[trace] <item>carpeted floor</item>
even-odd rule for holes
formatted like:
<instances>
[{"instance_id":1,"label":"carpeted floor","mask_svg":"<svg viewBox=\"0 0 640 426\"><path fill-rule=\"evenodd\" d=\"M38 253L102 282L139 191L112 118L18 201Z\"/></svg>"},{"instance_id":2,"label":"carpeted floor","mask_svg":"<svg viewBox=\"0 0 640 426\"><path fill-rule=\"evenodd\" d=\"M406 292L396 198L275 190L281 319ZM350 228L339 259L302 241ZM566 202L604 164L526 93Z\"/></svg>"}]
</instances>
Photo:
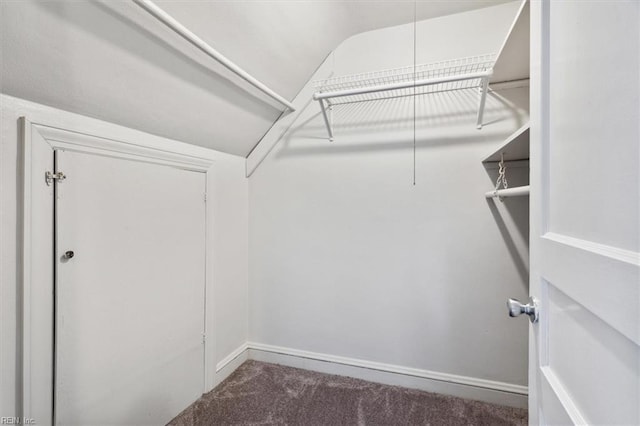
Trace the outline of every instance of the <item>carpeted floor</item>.
<instances>
[{"instance_id":1,"label":"carpeted floor","mask_svg":"<svg viewBox=\"0 0 640 426\"><path fill-rule=\"evenodd\" d=\"M392 386L383 385L345 377L319 373L255 361L247 361L215 389L202 397L170 422L171 426L230 425L386 425L495 425L527 425L527 410L507 407Z\"/></svg>"}]
</instances>

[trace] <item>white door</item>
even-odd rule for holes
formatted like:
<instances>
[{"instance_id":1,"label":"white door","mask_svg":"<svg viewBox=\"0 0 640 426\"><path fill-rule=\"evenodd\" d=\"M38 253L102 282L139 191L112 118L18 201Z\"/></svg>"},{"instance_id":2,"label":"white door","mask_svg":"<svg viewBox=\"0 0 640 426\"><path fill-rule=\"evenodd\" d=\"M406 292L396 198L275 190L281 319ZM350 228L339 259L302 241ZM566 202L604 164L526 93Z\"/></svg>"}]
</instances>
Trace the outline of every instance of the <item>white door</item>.
<instances>
[{"instance_id":1,"label":"white door","mask_svg":"<svg viewBox=\"0 0 640 426\"><path fill-rule=\"evenodd\" d=\"M640 425L640 63L640 5L639 1L532 1L532 14L531 209L531 294L540 300L540 321L530 327L530 424Z\"/></svg>"},{"instance_id":2,"label":"white door","mask_svg":"<svg viewBox=\"0 0 640 426\"><path fill-rule=\"evenodd\" d=\"M56 185L56 276L55 420L60 425L148 425L165 424L202 394L204 386L204 348L203 344L205 269L205 174L161 165L84 153L56 151L56 169L67 177Z\"/></svg>"}]
</instances>

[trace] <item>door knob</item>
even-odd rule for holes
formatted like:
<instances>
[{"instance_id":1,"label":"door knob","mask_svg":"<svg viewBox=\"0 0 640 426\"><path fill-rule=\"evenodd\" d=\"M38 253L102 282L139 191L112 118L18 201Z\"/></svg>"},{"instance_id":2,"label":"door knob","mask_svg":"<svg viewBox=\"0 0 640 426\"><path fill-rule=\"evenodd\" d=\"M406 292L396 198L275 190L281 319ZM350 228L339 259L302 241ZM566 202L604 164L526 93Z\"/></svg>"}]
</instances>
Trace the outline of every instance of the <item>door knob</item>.
<instances>
[{"instance_id":1,"label":"door knob","mask_svg":"<svg viewBox=\"0 0 640 426\"><path fill-rule=\"evenodd\" d=\"M75 254L74 255L74 251L66 251L64 255L65 260L66 259L70 259L73 258Z\"/></svg>"},{"instance_id":2,"label":"door knob","mask_svg":"<svg viewBox=\"0 0 640 426\"><path fill-rule=\"evenodd\" d=\"M515 299L510 298L507 302L507 306L509 311L509 317L515 317L524 314L528 315L531 322L535 323L539 320L539 315L538 302L536 298L530 296L529 301L526 305Z\"/></svg>"}]
</instances>

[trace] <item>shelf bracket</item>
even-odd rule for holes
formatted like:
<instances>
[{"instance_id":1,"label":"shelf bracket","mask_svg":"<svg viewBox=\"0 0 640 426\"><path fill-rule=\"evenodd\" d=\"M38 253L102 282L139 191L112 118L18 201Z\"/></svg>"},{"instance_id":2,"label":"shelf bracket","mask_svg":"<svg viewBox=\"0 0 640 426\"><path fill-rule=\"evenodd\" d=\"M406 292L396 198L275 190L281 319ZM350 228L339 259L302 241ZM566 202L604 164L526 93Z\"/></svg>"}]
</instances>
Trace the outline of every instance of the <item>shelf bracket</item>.
<instances>
[{"instance_id":1,"label":"shelf bracket","mask_svg":"<svg viewBox=\"0 0 640 426\"><path fill-rule=\"evenodd\" d=\"M483 117L488 89L489 77L490 76L486 76L481 79L481 83L479 88L479 92L480 96L479 103L477 118L477 129L482 129L483 125Z\"/></svg>"},{"instance_id":2,"label":"shelf bracket","mask_svg":"<svg viewBox=\"0 0 640 426\"><path fill-rule=\"evenodd\" d=\"M326 106L323 99L318 99L318 101L320 105L322 114L328 133L329 137L329 141L333 141L333 131L331 121L327 112L327 107L331 113L332 108L331 104L327 105Z\"/></svg>"}]
</instances>

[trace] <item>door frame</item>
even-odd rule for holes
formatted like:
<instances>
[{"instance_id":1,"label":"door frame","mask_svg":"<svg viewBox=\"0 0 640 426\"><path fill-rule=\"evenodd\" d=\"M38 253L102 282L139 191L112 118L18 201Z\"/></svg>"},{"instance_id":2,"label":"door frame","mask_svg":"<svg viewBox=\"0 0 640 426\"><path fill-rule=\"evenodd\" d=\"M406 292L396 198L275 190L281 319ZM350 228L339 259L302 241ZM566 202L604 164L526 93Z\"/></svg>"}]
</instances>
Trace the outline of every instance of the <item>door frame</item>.
<instances>
[{"instance_id":1,"label":"door frame","mask_svg":"<svg viewBox=\"0 0 640 426\"><path fill-rule=\"evenodd\" d=\"M32 166L33 149L51 149L51 155L55 150L87 153L168 166L205 174L205 200L212 200L214 192L213 167L217 153L211 150L152 135L104 122L73 128L66 123L63 128L22 117L19 120L21 144L21 201L19 267L19 282L21 286L22 356L22 374L21 417L28 419L33 419L40 424L51 424L53 420L54 383L54 349L52 345L54 334L54 319L48 310L42 312L42 307L53 307L53 294L55 278L53 268L46 272L44 279L32 280L33 272L39 268L42 276L42 266L31 260L51 256L55 235L51 232L43 232L32 224L37 221L53 221L53 194L44 195L42 191L34 191L32 187L40 182L45 185L45 170L38 170ZM204 353L204 392L212 388L215 371L215 338L213 324L214 289L212 265L213 212L212 203L206 202L205 207L205 248ZM50 197L51 211L31 207L45 204ZM51 401L50 407L44 407L32 401Z\"/></svg>"},{"instance_id":2,"label":"door frame","mask_svg":"<svg viewBox=\"0 0 640 426\"><path fill-rule=\"evenodd\" d=\"M529 288L530 296L538 296L540 275L538 268L538 260L540 256L538 242L538 237L546 226L547 220L545 213L540 207L543 202L541 189L543 185L549 185L543 178L548 175L547 170L542 170L548 163L548 159L542 156L548 154L548 148L544 145L548 139L548 130L544 119L548 113L548 96L549 74L548 70L549 36L548 3L541 1L531 1L530 8L530 157L530 235L529 239L530 257L530 271ZM541 413L538 412L541 387L538 382L537 365L542 354L538 342L540 323L529 324L528 343L528 386L529 390L528 399L528 407L529 425L538 425L541 421ZM547 321L542 315L541 322Z\"/></svg>"}]
</instances>

